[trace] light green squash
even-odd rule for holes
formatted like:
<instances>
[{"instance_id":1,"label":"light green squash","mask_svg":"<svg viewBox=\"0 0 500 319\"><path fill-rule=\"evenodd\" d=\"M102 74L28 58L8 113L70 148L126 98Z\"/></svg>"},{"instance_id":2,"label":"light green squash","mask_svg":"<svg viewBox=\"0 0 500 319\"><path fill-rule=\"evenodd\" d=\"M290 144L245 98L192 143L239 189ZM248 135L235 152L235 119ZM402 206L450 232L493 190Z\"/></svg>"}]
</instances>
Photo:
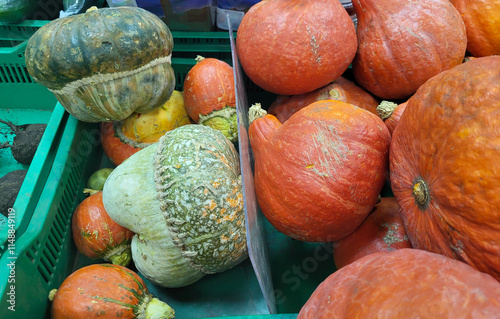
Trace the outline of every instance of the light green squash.
<instances>
[{"instance_id":1,"label":"light green squash","mask_svg":"<svg viewBox=\"0 0 500 319\"><path fill-rule=\"evenodd\" d=\"M206 275L225 271L237 265L247 257L246 235L242 188L238 153L231 142L219 131L203 125L190 124L175 129L166 133L158 142L136 153L115 168L106 180L103 191L103 201L105 209L114 221L136 233L132 240L132 257L137 268L144 276L156 284L165 287L180 287L189 285Z\"/></svg>"}]
</instances>

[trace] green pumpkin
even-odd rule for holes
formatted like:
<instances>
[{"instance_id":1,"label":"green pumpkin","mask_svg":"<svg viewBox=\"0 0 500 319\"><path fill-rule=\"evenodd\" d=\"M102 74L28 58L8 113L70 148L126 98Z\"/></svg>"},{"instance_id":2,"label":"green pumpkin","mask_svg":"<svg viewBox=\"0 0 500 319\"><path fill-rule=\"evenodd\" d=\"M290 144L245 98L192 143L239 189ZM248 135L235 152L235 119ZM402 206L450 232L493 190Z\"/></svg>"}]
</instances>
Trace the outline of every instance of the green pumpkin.
<instances>
[{"instance_id":1,"label":"green pumpkin","mask_svg":"<svg viewBox=\"0 0 500 319\"><path fill-rule=\"evenodd\" d=\"M114 221L136 233L132 240L132 257L137 268L144 276L156 284L165 287L180 287L188 285L198 280L207 274L222 272L235 266L247 257L245 219L243 207L243 197L238 153L231 142L219 131L203 125L189 124L175 129L166 133L158 142L136 153L115 168L106 180L103 191L103 201L106 211Z\"/></svg>"},{"instance_id":2,"label":"green pumpkin","mask_svg":"<svg viewBox=\"0 0 500 319\"><path fill-rule=\"evenodd\" d=\"M25 19L32 14L37 7L38 0L0 0L0 24L11 24L19 22Z\"/></svg>"},{"instance_id":3,"label":"green pumpkin","mask_svg":"<svg viewBox=\"0 0 500 319\"><path fill-rule=\"evenodd\" d=\"M175 86L175 75L171 65L171 56L173 45L173 39L170 31L161 19L146 10L136 7L122 7L97 9L93 7L84 13L54 20L40 28L29 40L25 54L27 69L33 79L53 92L58 100L67 111L78 119L87 122L115 121L124 119L134 112L145 113L163 104L170 98Z\"/></svg>"}]
</instances>

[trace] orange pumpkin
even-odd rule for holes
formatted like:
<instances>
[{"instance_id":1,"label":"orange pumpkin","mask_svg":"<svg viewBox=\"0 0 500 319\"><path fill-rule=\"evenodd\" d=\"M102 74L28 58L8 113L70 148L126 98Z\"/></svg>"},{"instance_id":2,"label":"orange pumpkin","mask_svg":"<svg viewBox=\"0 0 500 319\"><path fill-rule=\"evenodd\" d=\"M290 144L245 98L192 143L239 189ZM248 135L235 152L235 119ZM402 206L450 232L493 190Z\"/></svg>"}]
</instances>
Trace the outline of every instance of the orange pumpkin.
<instances>
[{"instance_id":1,"label":"orange pumpkin","mask_svg":"<svg viewBox=\"0 0 500 319\"><path fill-rule=\"evenodd\" d=\"M142 278L133 271L122 266L110 264L94 264L79 269L68 276L57 290L50 291L49 299L53 301L51 311L52 319L62 319L71 318L76 319L101 318L105 319L118 318L174 318L174 310L165 303L154 297L150 294Z\"/></svg>"},{"instance_id":2,"label":"orange pumpkin","mask_svg":"<svg viewBox=\"0 0 500 319\"><path fill-rule=\"evenodd\" d=\"M106 212L103 205L102 194L102 190L83 200L76 208L72 217L72 228L74 241L80 253L90 258L95 259L100 258L118 265L127 266L132 259L130 245L134 233L126 228L121 226L112 220Z\"/></svg>"},{"instance_id":3,"label":"orange pumpkin","mask_svg":"<svg viewBox=\"0 0 500 319\"><path fill-rule=\"evenodd\" d=\"M376 318L382 319L405 318L498 318L500 311L500 283L490 276L476 270L464 263L440 255L417 249L400 249L391 252L370 254L336 271L319 285L299 312L297 319Z\"/></svg>"},{"instance_id":4,"label":"orange pumpkin","mask_svg":"<svg viewBox=\"0 0 500 319\"><path fill-rule=\"evenodd\" d=\"M471 60L452 69L441 73L428 81L411 97L392 137L390 156L390 178L393 192L398 201L407 233L414 248L424 249L466 262L479 270L490 274L500 281L500 144L498 120L500 116L500 63L500 56L490 56Z\"/></svg>"},{"instance_id":5,"label":"orange pumpkin","mask_svg":"<svg viewBox=\"0 0 500 319\"><path fill-rule=\"evenodd\" d=\"M407 237L403 222L399 214L399 207L394 197L383 197L364 221L354 232L343 238L333 243L333 254L335 265L339 269L369 254L379 252L387 252L404 248L413 248Z\"/></svg>"},{"instance_id":6,"label":"orange pumpkin","mask_svg":"<svg viewBox=\"0 0 500 319\"><path fill-rule=\"evenodd\" d=\"M354 58L357 47L357 42L354 24L349 15L338 0L274 0L257 2L244 16L237 30L236 47L239 60L244 71L253 82L265 90L276 94L287 95L295 95L307 93L327 85L342 75Z\"/></svg>"},{"instance_id":7,"label":"orange pumpkin","mask_svg":"<svg viewBox=\"0 0 500 319\"><path fill-rule=\"evenodd\" d=\"M407 105L407 101L400 104L388 101L382 101L377 108L377 112L384 122L392 135L395 128L397 124Z\"/></svg>"},{"instance_id":8,"label":"orange pumpkin","mask_svg":"<svg viewBox=\"0 0 500 319\"><path fill-rule=\"evenodd\" d=\"M473 56L478 57L493 55L500 55L500 0L449 0L459 11L465 24L467 33L467 49Z\"/></svg>"},{"instance_id":9,"label":"orange pumpkin","mask_svg":"<svg viewBox=\"0 0 500 319\"><path fill-rule=\"evenodd\" d=\"M238 138L238 130L236 114L236 104L235 89L233 69L230 65L223 61L215 58L209 58L197 57L197 64L192 67L186 76L184 83L184 93L185 107L190 117L197 123L211 127L220 131L233 142L236 142Z\"/></svg>"},{"instance_id":10,"label":"orange pumpkin","mask_svg":"<svg viewBox=\"0 0 500 319\"><path fill-rule=\"evenodd\" d=\"M249 128L249 138L255 159L255 189L259 205L266 218L281 232L295 239L314 242L324 242L337 240L351 233L362 222L372 209L384 184L388 168L388 154L390 135L383 121L376 115L353 105L340 101L327 100L316 102L298 111L282 124L272 115L268 114L253 121Z\"/></svg>"},{"instance_id":11,"label":"orange pumpkin","mask_svg":"<svg viewBox=\"0 0 500 319\"><path fill-rule=\"evenodd\" d=\"M268 109L268 113L276 116L281 123L284 123L292 115L299 110L314 102L328 99L346 102L357 106L367 110L375 114L378 114L376 110L379 103L373 96L362 88L358 86L353 82L341 76L333 82L324 87L323 87L312 92L300 95L282 95L278 96Z\"/></svg>"},{"instance_id":12,"label":"orange pumpkin","mask_svg":"<svg viewBox=\"0 0 500 319\"><path fill-rule=\"evenodd\" d=\"M465 56L467 41L465 26L458 11L448 0L352 0L358 21L357 27L358 51L352 65L354 77L358 84L380 98L385 99L405 99L412 95L423 83L436 74L460 64Z\"/></svg>"}]
</instances>

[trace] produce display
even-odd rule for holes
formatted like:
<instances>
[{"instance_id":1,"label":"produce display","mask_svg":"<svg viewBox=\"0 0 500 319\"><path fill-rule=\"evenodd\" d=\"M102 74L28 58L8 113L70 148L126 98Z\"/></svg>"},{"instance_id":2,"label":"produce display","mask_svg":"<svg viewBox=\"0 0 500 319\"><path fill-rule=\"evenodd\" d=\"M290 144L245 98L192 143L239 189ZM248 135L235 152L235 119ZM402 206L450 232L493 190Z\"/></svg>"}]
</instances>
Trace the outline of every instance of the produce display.
<instances>
[{"instance_id":1,"label":"produce display","mask_svg":"<svg viewBox=\"0 0 500 319\"><path fill-rule=\"evenodd\" d=\"M74 122L92 126L90 148L98 149L103 158L85 157L87 145L77 145L72 165L79 165L77 160L94 161L99 168L79 182L70 177L68 183L84 200L71 206L64 202L58 207L53 228L71 229L71 243L78 251L77 261L66 269L58 266L57 246L63 241L51 231L49 239L37 239L38 246L27 247L29 263L42 261L49 270L43 279L52 290L46 301L52 318L185 318L182 307L193 308L184 296L193 295L198 303L207 303L206 290L227 308L233 297L226 287L244 285L233 278L212 282L236 269L243 277L254 276L258 292L266 292L266 276L272 277L274 300L262 293L263 303L298 318L500 318L500 130L497 124L500 114L500 0L353 0L350 14L341 0L265 0L256 3L245 13L235 34L235 51L240 69L206 51L187 50L190 57L176 56L175 46L186 47L198 39L189 36L174 44L175 34L159 16L138 7L90 8L87 12L54 19L30 37L25 52L26 68L33 80L52 91ZM7 143L17 161L29 165L46 126L36 124L20 127L2 120L16 135L13 146ZM11 207L27 171L18 169L0 178L1 214ZM283 258L284 270L258 262L278 259L297 254L302 260ZM264 98L248 108L235 97ZM333 266L326 276L319 278L321 262ZM206 317L225 316L209 304ZM260 214L264 226L254 222L253 208ZM193 63L186 70L174 64L189 60ZM253 290L248 292L248 304L258 299ZM302 256L303 247L312 247L310 256ZM56 273L74 267L64 278ZM70 223L63 224L63 213L70 217ZM252 304L246 311L263 311ZM259 249L262 243L273 255ZM251 271L239 269L248 262ZM306 296L304 300L293 299L292 295Z\"/></svg>"}]
</instances>

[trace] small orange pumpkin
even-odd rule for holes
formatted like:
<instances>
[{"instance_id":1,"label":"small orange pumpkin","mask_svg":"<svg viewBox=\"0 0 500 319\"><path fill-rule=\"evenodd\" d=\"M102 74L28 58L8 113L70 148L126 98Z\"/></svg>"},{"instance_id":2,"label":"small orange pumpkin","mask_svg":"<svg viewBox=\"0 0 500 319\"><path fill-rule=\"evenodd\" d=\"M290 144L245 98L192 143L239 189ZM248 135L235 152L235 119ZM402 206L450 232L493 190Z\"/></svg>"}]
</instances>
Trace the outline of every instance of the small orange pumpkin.
<instances>
[{"instance_id":1,"label":"small orange pumpkin","mask_svg":"<svg viewBox=\"0 0 500 319\"><path fill-rule=\"evenodd\" d=\"M379 252L387 252L404 248L413 248L407 237L405 228L399 213L399 205L394 197L383 197L364 221L354 232L343 238L333 243L333 254L335 265L339 269L369 254Z\"/></svg>"},{"instance_id":2,"label":"small orange pumpkin","mask_svg":"<svg viewBox=\"0 0 500 319\"><path fill-rule=\"evenodd\" d=\"M336 100L346 102L357 106L367 110L377 115L376 109L379 104L377 100L369 93L362 88L358 86L353 82L341 76L333 82L324 87L311 92L299 95L282 95L278 96L268 109L268 113L276 116L281 123L283 123L290 118L290 116L299 110L314 102L322 100Z\"/></svg>"},{"instance_id":3,"label":"small orange pumpkin","mask_svg":"<svg viewBox=\"0 0 500 319\"><path fill-rule=\"evenodd\" d=\"M209 58L197 57L197 64L192 67L185 78L184 85L184 97L186 110L190 117L197 123L211 127L220 131L233 142L238 141L238 130L236 114L236 103L233 68L224 61L214 58Z\"/></svg>"},{"instance_id":4,"label":"small orange pumpkin","mask_svg":"<svg viewBox=\"0 0 500 319\"><path fill-rule=\"evenodd\" d=\"M142 278L135 272L122 266L110 264L94 264L78 269L66 278L59 288L50 291L49 300L53 300L51 311L52 319L63 319L70 318L77 319L100 318L106 319L117 318L162 318L169 319L174 318L174 310L167 304L151 295Z\"/></svg>"},{"instance_id":5,"label":"small orange pumpkin","mask_svg":"<svg viewBox=\"0 0 500 319\"><path fill-rule=\"evenodd\" d=\"M100 258L118 265L127 266L132 259L130 245L134 233L126 228L121 226L112 220L104 209L102 195L102 190L83 200L76 208L72 217L72 229L74 241L79 252L88 257L94 259Z\"/></svg>"}]
</instances>

